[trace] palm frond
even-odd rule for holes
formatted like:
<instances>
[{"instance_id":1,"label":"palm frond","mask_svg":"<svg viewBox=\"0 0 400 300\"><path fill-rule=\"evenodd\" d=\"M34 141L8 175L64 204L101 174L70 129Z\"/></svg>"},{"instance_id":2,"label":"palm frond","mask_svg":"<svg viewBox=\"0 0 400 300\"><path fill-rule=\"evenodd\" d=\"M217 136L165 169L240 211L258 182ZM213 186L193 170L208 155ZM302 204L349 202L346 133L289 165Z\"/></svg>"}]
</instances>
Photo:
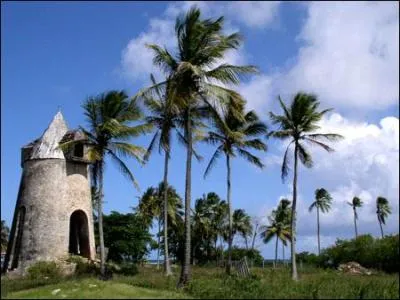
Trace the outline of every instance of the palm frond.
<instances>
[{"instance_id":1,"label":"palm frond","mask_svg":"<svg viewBox=\"0 0 400 300\"><path fill-rule=\"evenodd\" d=\"M257 67L253 66L236 66L228 64L223 64L209 71L205 72L205 78L212 78L217 80L225 84L239 84L241 79L245 78L245 75L258 73Z\"/></svg>"},{"instance_id":2,"label":"palm frond","mask_svg":"<svg viewBox=\"0 0 400 300\"><path fill-rule=\"evenodd\" d=\"M313 212L311 211L317 206L317 202L316 201L312 203L309 208L308 207L309 212Z\"/></svg>"},{"instance_id":3,"label":"palm frond","mask_svg":"<svg viewBox=\"0 0 400 300\"><path fill-rule=\"evenodd\" d=\"M204 178L208 175L212 168L215 164L218 158L223 151L222 148L224 146L219 146L216 150L212 156L212 157L209 162L203 176Z\"/></svg>"},{"instance_id":4,"label":"palm frond","mask_svg":"<svg viewBox=\"0 0 400 300\"><path fill-rule=\"evenodd\" d=\"M300 160L307 168L311 168L313 165L312 157L311 156L306 150L299 142L297 145L298 153Z\"/></svg>"},{"instance_id":5,"label":"palm frond","mask_svg":"<svg viewBox=\"0 0 400 300\"><path fill-rule=\"evenodd\" d=\"M243 149L237 148L238 153L247 160L254 165L262 169L263 167L264 169L264 165L258 157Z\"/></svg>"},{"instance_id":6,"label":"palm frond","mask_svg":"<svg viewBox=\"0 0 400 300\"><path fill-rule=\"evenodd\" d=\"M143 158L144 162L148 162L150 156L154 148L154 147L158 140L159 132L158 130L154 135L145 153Z\"/></svg>"},{"instance_id":7,"label":"palm frond","mask_svg":"<svg viewBox=\"0 0 400 300\"><path fill-rule=\"evenodd\" d=\"M122 173L124 175L131 181L136 189L140 191L140 188L136 180L133 175L129 169L125 164L113 151L109 150L108 153L111 157L112 159L120 169L120 170Z\"/></svg>"},{"instance_id":8,"label":"palm frond","mask_svg":"<svg viewBox=\"0 0 400 300\"><path fill-rule=\"evenodd\" d=\"M288 174L289 170L289 158L288 153L290 146L294 141L293 141L289 143L285 151L281 168L281 177L282 181L284 181Z\"/></svg>"},{"instance_id":9,"label":"palm frond","mask_svg":"<svg viewBox=\"0 0 400 300\"><path fill-rule=\"evenodd\" d=\"M323 143L311 138L306 137L305 139L304 137L304 139L312 144L315 144L323 148L324 149L328 152L334 152L334 149Z\"/></svg>"}]
</instances>

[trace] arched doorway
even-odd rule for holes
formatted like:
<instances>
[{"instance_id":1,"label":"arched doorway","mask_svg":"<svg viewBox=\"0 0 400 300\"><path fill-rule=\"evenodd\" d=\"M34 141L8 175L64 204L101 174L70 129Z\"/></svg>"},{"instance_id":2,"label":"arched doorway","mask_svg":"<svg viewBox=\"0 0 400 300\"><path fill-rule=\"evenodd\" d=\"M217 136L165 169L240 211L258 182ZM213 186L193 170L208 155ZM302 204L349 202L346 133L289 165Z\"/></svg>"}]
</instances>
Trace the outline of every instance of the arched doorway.
<instances>
[{"instance_id":1,"label":"arched doorway","mask_svg":"<svg viewBox=\"0 0 400 300\"><path fill-rule=\"evenodd\" d=\"M88 231L88 219L84 211L80 210L76 210L71 214L70 221L69 249L69 253L82 256L90 259L89 229Z\"/></svg>"}]
</instances>

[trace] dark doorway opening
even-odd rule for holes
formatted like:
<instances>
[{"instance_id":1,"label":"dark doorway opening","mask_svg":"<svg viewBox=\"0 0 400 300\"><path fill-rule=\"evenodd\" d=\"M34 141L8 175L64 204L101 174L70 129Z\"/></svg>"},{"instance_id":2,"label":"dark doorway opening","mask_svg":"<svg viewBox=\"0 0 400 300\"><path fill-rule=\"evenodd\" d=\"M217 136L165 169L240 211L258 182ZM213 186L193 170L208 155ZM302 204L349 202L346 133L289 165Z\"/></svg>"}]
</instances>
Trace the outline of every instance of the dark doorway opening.
<instances>
[{"instance_id":1,"label":"dark doorway opening","mask_svg":"<svg viewBox=\"0 0 400 300\"><path fill-rule=\"evenodd\" d=\"M69 253L82 256L90 259L90 249L89 238L88 223L88 219L85 213L81 210L77 210L72 213L70 219L70 225L69 248Z\"/></svg>"}]
</instances>

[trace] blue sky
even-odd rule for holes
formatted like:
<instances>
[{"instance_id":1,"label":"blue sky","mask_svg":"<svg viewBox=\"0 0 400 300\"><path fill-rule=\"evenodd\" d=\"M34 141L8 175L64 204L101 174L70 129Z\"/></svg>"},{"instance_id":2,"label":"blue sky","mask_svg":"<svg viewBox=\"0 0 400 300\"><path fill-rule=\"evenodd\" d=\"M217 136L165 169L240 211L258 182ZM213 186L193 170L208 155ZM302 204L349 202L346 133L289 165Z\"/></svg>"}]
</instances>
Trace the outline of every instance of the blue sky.
<instances>
[{"instance_id":1,"label":"blue sky","mask_svg":"<svg viewBox=\"0 0 400 300\"><path fill-rule=\"evenodd\" d=\"M378 194L388 198L394 210L385 229L389 232L398 232L399 156L398 122L399 98L399 43L398 6L397 2L377 3L345 3L247 2L196 2L207 17L226 16L226 31L240 31L245 37L243 45L236 53L230 53L225 61L240 64L254 64L260 67L261 75L250 78L237 88L248 100L248 108L255 109L266 122L269 110L277 111L276 98L279 93L288 101L295 91L302 90L318 93L322 107L334 107L335 111L321 122L322 130L344 134L347 138L337 146L338 151L331 155L312 148L316 164L314 170L300 170L299 236L298 243L300 250L316 251L315 216L306 211L316 188L325 187L332 193L335 202L332 212L322 219L322 246L332 244L337 237L353 237L351 209L345 204L355 195L361 196L366 204L360 216L360 231L379 235L379 229L374 212L374 202ZM21 173L20 162L20 148L43 133L60 106L69 128L86 124L80 106L87 97L112 89L125 89L131 96L148 83L149 72L154 72L161 80L161 74L152 66L150 53L144 48L144 43L158 43L170 48L174 46L173 25L176 15L187 10L193 3L176 2L2 2L1 19L2 42L1 47L1 129L1 218L11 223ZM267 166L263 171L257 170L239 158L233 162L232 179L233 208L243 208L252 216L263 217L278 203L280 197L290 195L290 181L282 183L279 172L284 144L269 140L269 152L259 154ZM133 161L127 161L140 184L141 192L136 191L119 173L113 165L107 165L105 179L105 213L115 210L125 212L137 204L137 197L149 186L158 184L162 177L163 158L156 153L144 168ZM220 161L205 181L202 175L213 150L210 146L198 145L197 149L205 159L200 163L194 161L192 203L204 193L214 191L224 198L226 193L226 173L224 161ZM175 142L170 171L170 183L184 196L185 150ZM265 257L273 257L273 246L258 244ZM138 145L147 146L150 139L150 135L131 141Z\"/></svg>"}]
</instances>

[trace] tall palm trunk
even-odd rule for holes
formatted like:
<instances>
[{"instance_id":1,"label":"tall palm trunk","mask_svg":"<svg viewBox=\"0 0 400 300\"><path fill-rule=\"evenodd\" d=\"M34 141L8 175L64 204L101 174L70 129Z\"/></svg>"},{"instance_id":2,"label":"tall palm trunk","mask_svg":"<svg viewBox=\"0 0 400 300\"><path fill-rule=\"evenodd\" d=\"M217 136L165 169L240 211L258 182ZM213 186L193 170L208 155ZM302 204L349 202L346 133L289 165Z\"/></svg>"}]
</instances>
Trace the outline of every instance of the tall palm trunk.
<instances>
[{"instance_id":1,"label":"tall palm trunk","mask_svg":"<svg viewBox=\"0 0 400 300\"><path fill-rule=\"evenodd\" d=\"M276 235L276 239L275 254L275 268L277 267L278 255L278 234Z\"/></svg>"},{"instance_id":2,"label":"tall palm trunk","mask_svg":"<svg viewBox=\"0 0 400 300\"><path fill-rule=\"evenodd\" d=\"M284 248L285 246L282 240L282 265L285 265L285 257Z\"/></svg>"},{"instance_id":3,"label":"tall palm trunk","mask_svg":"<svg viewBox=\"0 0 400 300\"><path fill-rule=\"evenodd\" d=\"M296 140L295 144L294 159L294 168L293 189L293 202L292 206L291 223L291 263L292 279L297 281L298 280L298 276L297 272L295 247L296 217L297 192L297 175L298 153L298 145Z\"/></svg>"},{"instance_id":4,"label":"tall palm trunk","mask_svg":"<svg viewBox=\"0 0 400 300\"><path fill-rule=\"evenodd\" d=\"M246 235L244 236L245 242L246 250L249 250L248 243L248 239Z\"/></svg>"},{"instance_id":5,"label":"tall palm trunk","mask_svg":"<svg viewBox=\"0 0 400 300\"><path fill-rule=\"evenodd\" d=\"M98 223L99 231L100 253L100 270L101 276L105 276L105 251L104 245L103 224L103 215L102 210L103 196L104 198L103 191L103 178L104 166L104 162L102 159L99 163L98 171L99 185L99 191L98 212Z\"/></svg>"},{"instance_id":6,"label":"tall palm trunk","mask_svg":"<svg viewBox=\"0 0 400 300\"><path fill-rule=\"evenodd\" d=\"M217 236L214 241L214 244L215 248L214 246L215 251L215 255L216 265L218 268L218 259L217 244L218 236Z\"/></svg>"},{"instance_id":7,"label":"tall palm trunk","mask_svg":"<svg viewBox=\"0 0 400 300\"><path fill-rule=\"evenodd\" d=\"M253 236L251 248L252 250L254 249L255 241L257 233L257 231L259 224L256 224L256 225Z\"/></svg>"},{"instance_id":8,"label":"tall palm trunk","mask_svg":"<svg viewBox=\"0 0 400 300\"><path fill-rule=\"evenodd\" d=\"M356 217L356 209L357 208L353 207L354 221L355 231L355 235L357 239L358 236L357 226Z\"/></svg>"},{"instance_id":9,"label":"tall palm trunk","mask_svg":"<svg viewBox=\"0 0 400 300\"><path fill-rule=\"evenodd\" d=\"M317 228L318 244L318 255L320 255L320 230L319 215L319 208L317 205Z\"/></svg>"},{"instance_id":10,"label":"tall palm trunk","mask_svg":"<svg viewBox=\"0 0 400 300\"><path fill-rule=\"evenodd\" d=\"M226 273L229 274L231 273L231 258L232 238L233 240L232 231L232 227L233 223L232 216L231 195L231 184L230 179L231 175L230 162L230 158L229 154L226 155L227 171L227 199L228 203L229 221L228 243L228 263L226 267Z\"/></svg>"},{"instance_id":11,"label":"tall palm trunk","mask_svg":"<svg viewBox=\"0 0 400 300\"><path fill-rule=\"evenodd\" d=\"M378 216L378 221L380 226L381 234L382 239L384 236L382 224L381 220L380 220Z\"/></svg>"},{"instance_id":12,"label":"tall palm trunk","mask_svg":"<svg viewBox=\"0 0 400 300\"><path fill-rule=\"evenodd\" d=\"M157 258L157 271L160 267L159 259L160 255L160 240L161 224L161 215L159 215L158 218L158 241Z\"/></svg>"},{"instance_id":13,"label":"tall palm trunk","mask_svg":"<svg viewBox=\"0 0 400 300\"><path fill-rule=\"evenodd\" d=\"M169 260L168 245L168 222L167 224L168 218L168 195L167 197L168 191L168 169L169 155L169 151L165 151L164 175L164 196L163 194L164 200L164 269L166 276L168 276L172 275L172 273Z\"/></svg>"},{"instance_id":14,"label":"tall palm trunk","mask_svg":"<svg viewBox=\"0 0 400 300\"><path fill-rule=\"evenodd\" d=\"M184 257L183 264L181 272L180 280L177 287L182 287L189 281L190 271L191 237L190 213L191 191L191 173L192 151L192 134L190 112L190 108L188 108L186 112L185 125L185 137L187 141L187 152L186 171L185 194L185 240Z\"/></svg>"}]
</instances>

